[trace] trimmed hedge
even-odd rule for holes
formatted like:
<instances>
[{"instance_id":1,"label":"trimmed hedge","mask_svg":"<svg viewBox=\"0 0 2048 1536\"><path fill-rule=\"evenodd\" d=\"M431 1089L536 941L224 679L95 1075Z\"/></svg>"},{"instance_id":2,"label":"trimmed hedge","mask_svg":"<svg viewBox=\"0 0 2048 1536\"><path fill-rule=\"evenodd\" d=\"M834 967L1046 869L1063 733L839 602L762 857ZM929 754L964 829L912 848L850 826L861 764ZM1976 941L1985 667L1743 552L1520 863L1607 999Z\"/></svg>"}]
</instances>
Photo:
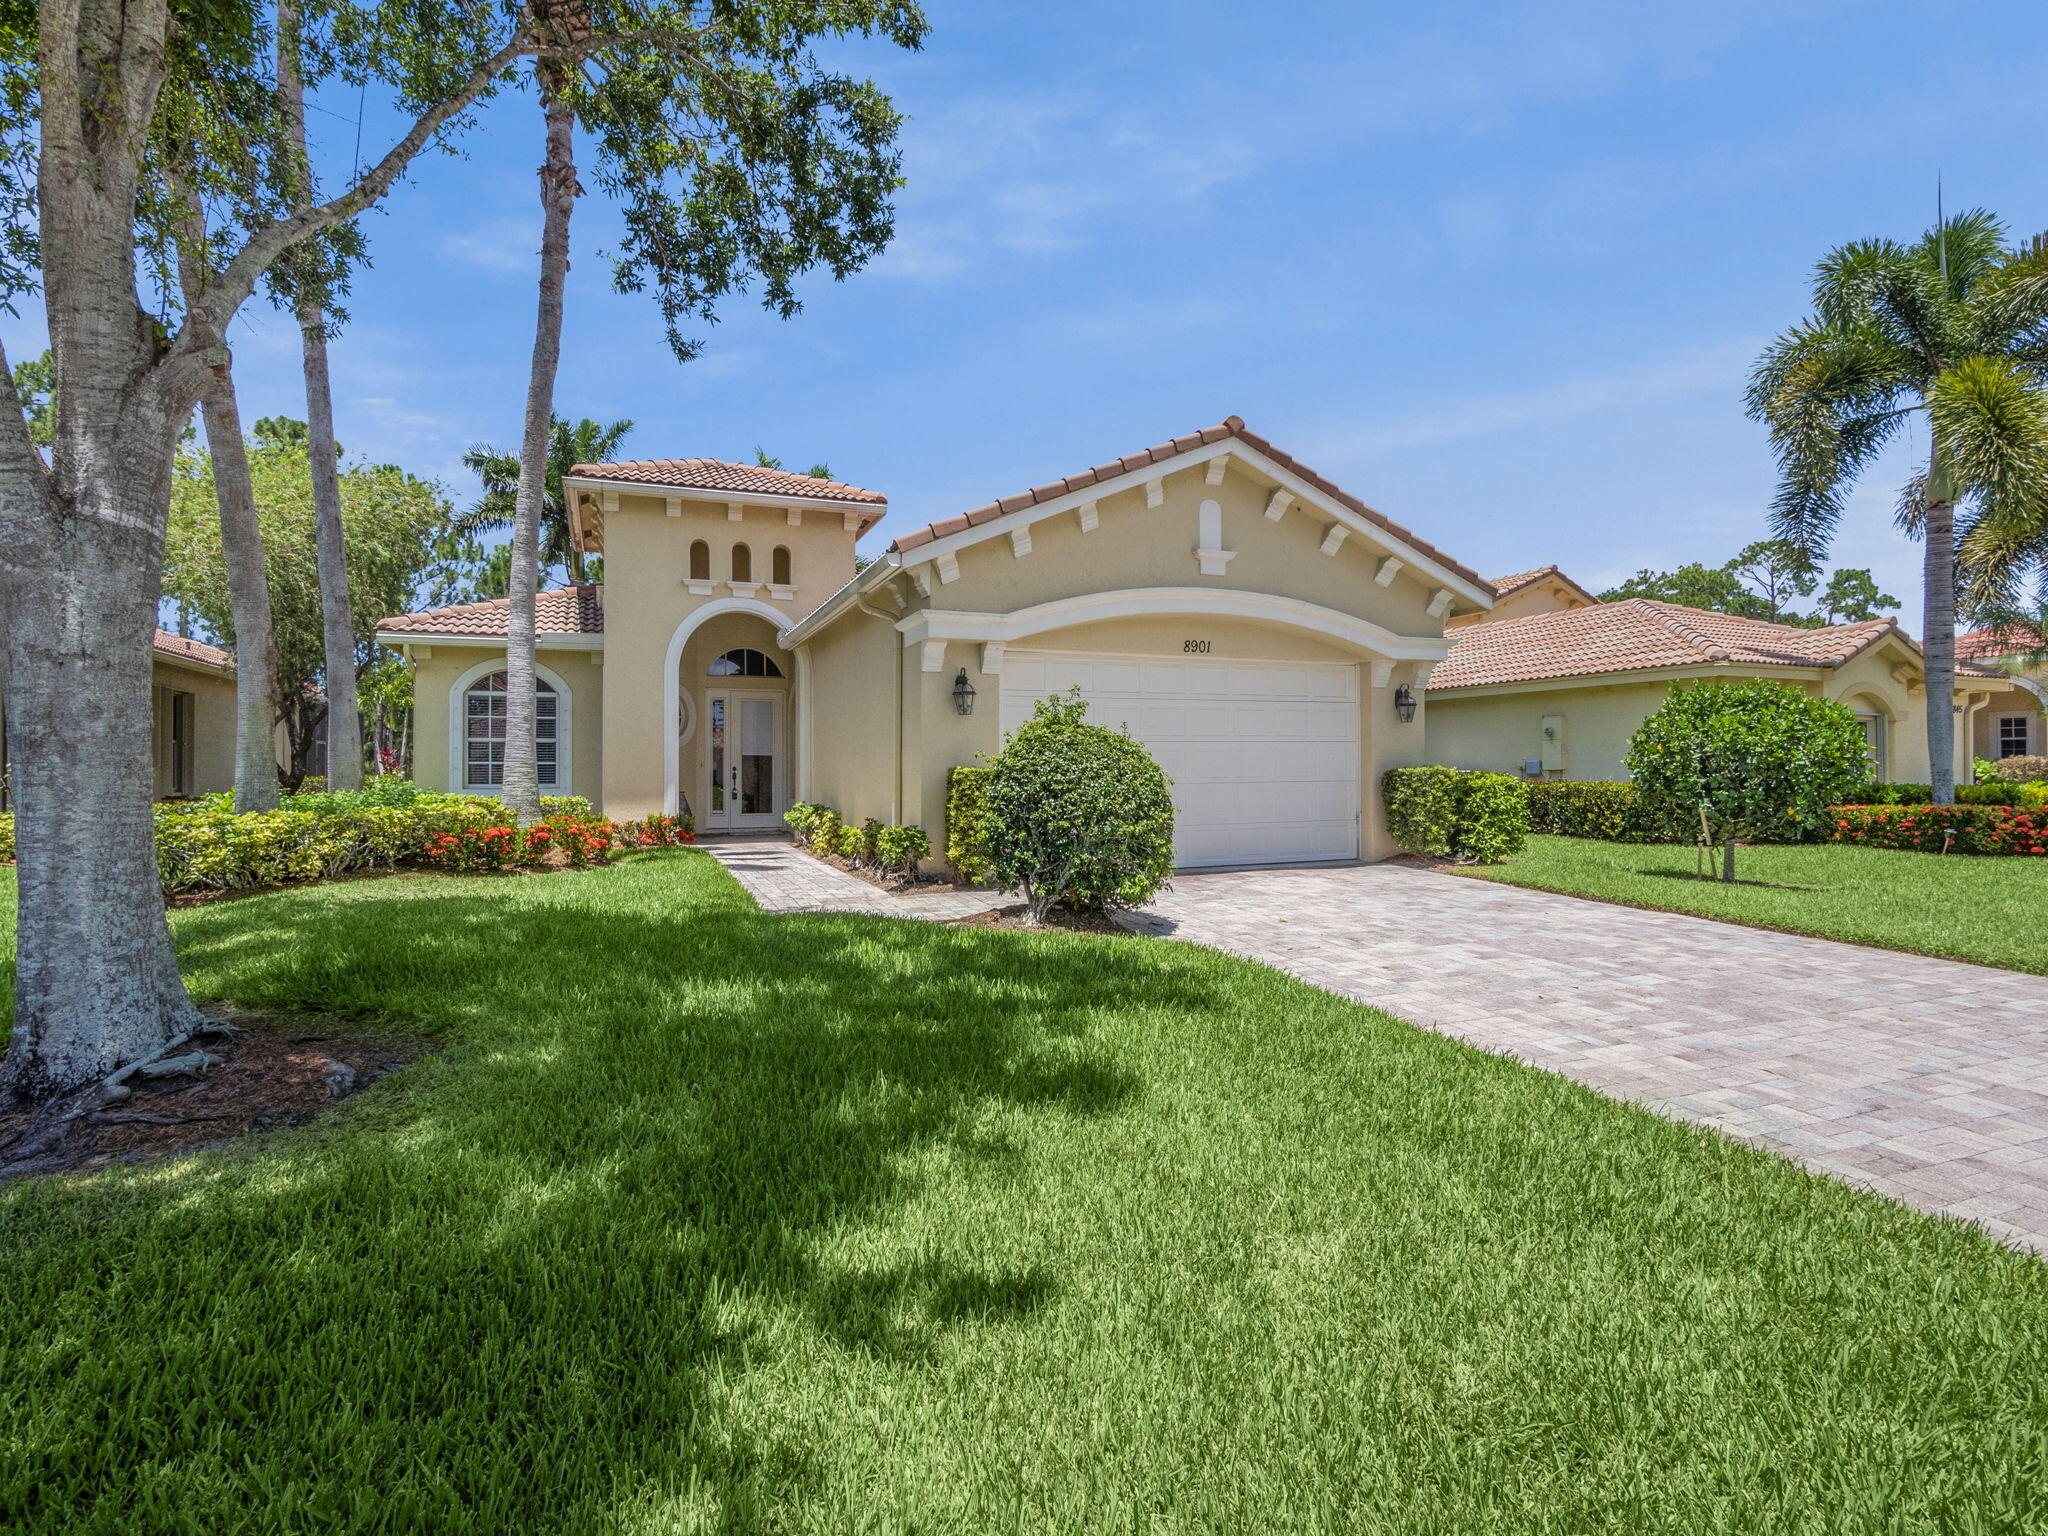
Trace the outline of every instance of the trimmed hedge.
<instances>
[{"instance_id":1,"label":"trimmed hedge","mask_svg":"<svg viewBox=\"0 0 2048 1536\"><path fill-rule=\"evenodd\" d=\"M979 766L956 766L949 771L946 807L945 857L962 879L980 884L992 873L993 862L989 847L990 826L985 808L985 789L989 769Z\"/></svg>"},{"instance_id":2,"label":"trimmed hedge","mask_svg":"<svg viewBox=\"0 0 2048 1536\"><path fill-rule=\"evenodd\" d=\"M1521 851L1531 827L1529 786L1512 775L1435 766L1391 769L1383 775L1381 784L1387 828L1396 844L1409 852L1467 857L1481 863L1498 863Z\"/></svg>"},{"instance_id":3,"label":"trimmed hedge","mask_svg":"<svg viewBox=\"0 0 2048 1536\"><path fill-rule=\"evenodd\" d=\"M785 812L784 819L798 844L823 855L845 858L860 867L914 877L918 863L930 855L930 841L920 826L885 825L879 818L867 818L857 827L843 821L833 809L798 800Z\"/></svg>"},{"instance_id":4,"label":"trimmed hedge","mask_svg":"<svg viewBox=\"0 0 2048 1536\"><path fill-rule=\"evenodd\" d=\"M2001 781L2013 783L2027 783L2048 782L2048 756L2038 755L2015 755L1998 760L1994 765L1994 772Z\"/></svg>"},{"instance_id":5,"label":"trimmed hedge","mask_svg":"<svg viewBox=\"0 0 2048 1536\"><path fill-rule=\"evenodd\" d=\"M1831 808L1832 841L1848 845L1938 853L1943 851L1994 856L2048 856L2048 809L2022 809L1999 806L1961 805L1848 805Z\"/></svg>"},{"instance_id":6,"label":"trimmed hedge","mask_svg":"<svg viewBox=\"0 0 2048 1536\"><path fill-rule=\"evenodd\" d=\"M1697 841L1697 828L1686 828L1645 808L1631 783L1620 781L1538 781L1527 784L1532 833L1631 843L1664 843Z\"/></svg>"}]
</instances>

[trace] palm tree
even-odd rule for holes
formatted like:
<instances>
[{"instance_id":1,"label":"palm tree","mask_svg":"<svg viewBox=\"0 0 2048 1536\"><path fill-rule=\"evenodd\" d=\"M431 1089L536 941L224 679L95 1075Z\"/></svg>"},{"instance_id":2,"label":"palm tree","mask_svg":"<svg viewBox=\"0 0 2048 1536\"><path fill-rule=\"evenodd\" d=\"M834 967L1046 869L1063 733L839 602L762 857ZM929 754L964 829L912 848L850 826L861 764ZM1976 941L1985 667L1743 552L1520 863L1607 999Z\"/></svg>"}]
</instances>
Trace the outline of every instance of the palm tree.
<instances>
[{"instance_id":1,"label":"palm tree","mask_svg":"<svg viewBox=\"0 0 2048 1536\"><path fill-rule=\"evenodd\" d=\"M1748 413L1768 425L1781 473L1772 513L1774 532L1823 558L1854 479L1915 415L1927 419L1927 466L1907 483L1900 504L1900 525L1923 539L1924 650L1930 772L1936 803L1953 802L1955 777L1953 701L1959 541L1969 583L1982 590L2012 584L2040 553L2048 514L2048 240L2009 249L2002 224L1986 212L1974 211L1941 220L1914 245L1871 239L1836 248L1816 268L1814 314L1778 338L1757 362L1748 388Z\"/></svg>"},{"instance_id":2,"label":"palm tree","mask_svg":"<svg viewBox=\"0 0 2048 1536\"><path fill-rule=\"evenodd\" d=\"M608 461L636 424L628 418L602 424L587 417L571 423L557 416L551 421L540 512L540 562L544 568L563 567L570 581L581 584L588 579L584 555L571 544L567 501L561 482L574 464ZM454 531L470 537L510 527L515 515L519 462L517 456L480 443L463 456L463 465L480 477L484 493L469 511L457 515Z\"/></svg>"}]
</instances>

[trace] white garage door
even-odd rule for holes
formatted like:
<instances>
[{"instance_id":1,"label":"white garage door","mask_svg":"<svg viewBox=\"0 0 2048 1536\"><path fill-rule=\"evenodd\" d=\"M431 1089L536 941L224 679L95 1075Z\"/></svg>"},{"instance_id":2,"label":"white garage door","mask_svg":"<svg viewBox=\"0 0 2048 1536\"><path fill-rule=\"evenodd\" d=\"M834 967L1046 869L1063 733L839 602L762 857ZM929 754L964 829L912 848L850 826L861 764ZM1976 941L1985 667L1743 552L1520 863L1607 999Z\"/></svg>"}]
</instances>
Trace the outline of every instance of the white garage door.
<instances>
[{"instance_id":1,"label":"white garage door","mask_svg":"<svg viewBox=\"0 0 2048 1536\"><path fill-rule=\"evenodd\" d=\"M1078 686L1088 703L1090 722L1126 727L1151 750L1174 784L1177 862L1184 867L1345 859L1357 856L1359 806L1358 675L1352 666L1078 654L1010 649L1002 665L1001 718L1006 732L1028 718L1037 699Z\"/></svg>"}]
</instances>

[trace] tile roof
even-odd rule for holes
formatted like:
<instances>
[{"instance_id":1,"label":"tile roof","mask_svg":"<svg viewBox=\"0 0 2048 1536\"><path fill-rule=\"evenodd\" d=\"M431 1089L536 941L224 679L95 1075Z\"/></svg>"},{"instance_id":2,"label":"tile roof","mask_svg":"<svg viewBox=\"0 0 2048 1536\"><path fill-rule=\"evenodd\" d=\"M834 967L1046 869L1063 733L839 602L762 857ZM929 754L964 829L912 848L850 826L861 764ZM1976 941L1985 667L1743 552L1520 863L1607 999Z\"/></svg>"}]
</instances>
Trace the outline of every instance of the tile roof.
<instances>
[{"instance_id":1,"label":"tile roof","mask_svg":"<svg viewBox=\"0 0 2048 1536\"><path fill-rule=\"evenodd\" d=\"M415 633L490 637L507 635L509 627L509 597L441 608L386 618L378 624L378 635ZM594 584L582 584L537 593L536 610L536 632L540 634L601 634L604 630L601 588Z\"/></svg>"},{"instance_id":2,"label":"tile roof","mask_svg":"<svg viewBox=\"0 0 2048 1536\"><path fill-rule=\"evenodd\" d=\"M1959 658L1996 659L2043 646L2045 639L2032 627L2024 624L2004 627L1982 629L1956 636L1956 653Z\"/></svg>"},{"instance_id":3,"label":"tile roof","mask_svg":"<svg viewBox=\"0 0 2048 1536\"><path fill-rule=\"evenodd\" d=\"M861 502L886 510L886 495L842 483L755 465L744 465L704 458L576 464L568 472L571 477L624 482L696 490L725 491L793 498Z\"/></svg>"},{"instance_id":4,"label":"tile roof","mask_svg":"<svg viewBox=\"0 0 2048 1536\"><path fill-rule=\"evenodd\" d=\"M1809 630L1641 598L1565 611L1483 622L1451 631L1452 649L1430 675L1430 691L1658 668L1723 664L1763 666L1834 667L1843 663L1898 626L1892 618Z\"/></svg>"},{"instance_id":5,"label":"tile roof","mask_svg":"<svg viewBox=\"0 0 2048 1536\"><path fill-rule=\"evenodd\" d=\"M1552 564L1532 570L1488 579L1498 597L1505 597L1522 588L1544 579L1554 579L1563 581L1578 589L1579 585L1563 572L1559 566Z\"/></svg>"},{"instance_id":6,"label":"tile roof","mask_svg":"<svg viewBox=\"0 0 2048 1536\"><path fill-rule=\"evenodd\" d=\"M890 550L905 551L1171 458L1232 437L1300 478L1335 501L1484 590L1491 590L1485 579L1362 502L1248 428L1240 417L1232 415L1223 422L995 501L896 538Z\"/></svg>"},{"instance_id":7,"label":"tile roof","mask_svg":"<svg viewBox=\"0 0 2048 1536\"><path fill-rule=\"evenodd\" d=\"M153 650L162 655L224 669L232 667L232 658L228 652L214 646L179 636L157 627L154 631Z\"/></svg>"}]
</instances>

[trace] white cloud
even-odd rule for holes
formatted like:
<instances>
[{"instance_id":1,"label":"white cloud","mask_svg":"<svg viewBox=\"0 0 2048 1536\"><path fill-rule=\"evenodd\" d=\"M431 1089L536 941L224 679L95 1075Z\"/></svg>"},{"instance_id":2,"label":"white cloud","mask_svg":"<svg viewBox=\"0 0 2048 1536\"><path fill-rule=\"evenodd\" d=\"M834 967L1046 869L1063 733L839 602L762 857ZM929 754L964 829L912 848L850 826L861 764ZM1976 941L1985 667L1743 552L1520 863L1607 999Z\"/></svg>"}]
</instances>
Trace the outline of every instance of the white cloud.
<instances>
[{"instance_id":1,"label":"white cloud","mask_svg":"<svg viewBox=\"0 0 2048 1536\"><path fill-rule=\"evenodd\" d=\"M516 218L501 218L444 234L437 244L444 259L477 267L493 272L531 276L538 271L539 231L534 220Z\"/></svg>"}]
</instances>

